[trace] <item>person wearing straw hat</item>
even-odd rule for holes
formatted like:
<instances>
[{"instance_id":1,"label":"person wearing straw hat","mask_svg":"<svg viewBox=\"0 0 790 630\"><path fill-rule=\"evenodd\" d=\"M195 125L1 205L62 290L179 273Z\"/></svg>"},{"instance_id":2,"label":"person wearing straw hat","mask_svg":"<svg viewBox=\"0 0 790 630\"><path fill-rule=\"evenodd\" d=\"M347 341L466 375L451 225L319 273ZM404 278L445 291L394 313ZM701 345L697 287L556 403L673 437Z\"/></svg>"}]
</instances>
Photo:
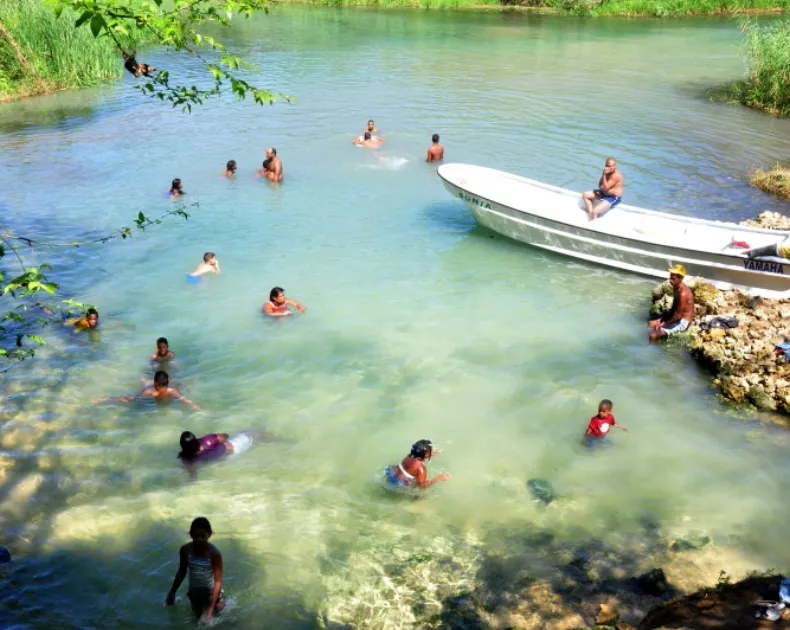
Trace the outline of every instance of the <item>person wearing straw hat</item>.
<instances>
[{"instance_id":1,"label":"person wearing straw hat","mask_svg":"<svg viewBox=\"0 0 790 630\"><path fill-rule=\"evenodd\" d=\"M649 340L652 343L676 333L685 331L691 323L694 311L694 299L692 291L683 281L687 271L682 264L676 264L669 269L669 282L673 289L673 300L672 307L668 314L649 322L650 329Z\"/></svg>"}]
</instances>

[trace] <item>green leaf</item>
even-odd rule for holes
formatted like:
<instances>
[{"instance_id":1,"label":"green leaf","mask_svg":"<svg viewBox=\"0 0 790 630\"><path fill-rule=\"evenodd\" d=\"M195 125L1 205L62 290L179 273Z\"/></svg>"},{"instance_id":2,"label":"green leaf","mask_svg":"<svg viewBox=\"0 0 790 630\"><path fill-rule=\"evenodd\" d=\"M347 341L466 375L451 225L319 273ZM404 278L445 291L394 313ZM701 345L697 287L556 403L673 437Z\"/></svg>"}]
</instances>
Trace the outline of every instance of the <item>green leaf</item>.
<instances>
[{"instance_id":1,"label":"green leaf","mask_svg":"<svg viewBox=\"0 0 790 630\"><path fill-rule=\"evenodd\" d=\"M98 37L106 23L106 22L103 16L99 14L94 14L90 22L90 28L92 33L94 37Z\"/></svg>"},{"instance_id":2,"label":"green leaf","mask_svg":"<svg viewBox=\"0 0 790 630\"><path fill-rule=\"evenodd\" d=\"M76 20L75 24L75 28L79 28L85 23L92 18L94 14L90 11L86 11Z\"/></svg>"}]
</instances>

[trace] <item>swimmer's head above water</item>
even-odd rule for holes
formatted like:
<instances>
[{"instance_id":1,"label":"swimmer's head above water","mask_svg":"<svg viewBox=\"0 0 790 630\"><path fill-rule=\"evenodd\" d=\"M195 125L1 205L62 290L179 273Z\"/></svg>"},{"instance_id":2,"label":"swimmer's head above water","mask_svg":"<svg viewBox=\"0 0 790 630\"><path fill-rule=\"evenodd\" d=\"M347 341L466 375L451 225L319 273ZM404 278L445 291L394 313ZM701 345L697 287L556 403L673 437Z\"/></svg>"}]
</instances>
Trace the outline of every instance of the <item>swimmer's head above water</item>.
<instances>
[{"instance_id":1,"label":"swimmer's head above water","mask_svg":"<svg viewBox=\"0 0 790 630\"><path fill-rule=\"evenodd\" d=\"M231 173L231 174L236 172L237 168L237 164L235 160L229 160L226 164L226 171Z\"/></svg>"},{"instance_id":2,"label":"swimmer's head above water","mask_svg":"<svg viewBox=\"0 0 790 630\"><path fill-rule=\"evenodd\" d=\"M84 319L85 325L89 328L95 328L98 324L99 319L99 315L98 311L94 308L89 308L86 312Z\"/></svg>"},{"instance_id":3,"label":"swimmer's head above water","mask_svg":"<svg viewBox=\"0 0 790 630\"><path fill-rule=\"evenodd\" d=\"M212 264L216 257L215 253L211 252L205 252L203 256L203 262L207 264Z\"/></svg>"},{"instance_id":4,"label":"swimmer's head above water","mask_svg":"<svg viewBox=\"0 0 790 630\"><path fill-rule=\"evenodd\" d=\"M183 431L180 437L180 444L182 453L182 457L188 459L196 457L200 450L200 441L191 431Z\"/></svg>"},{"instance_id":5,"label":"swimmer's head above water","mask_svg":"<svg viewBox=\"0 0 790 630\"><path fill-rule=\"evenodd\" d=\"M172 180L171 184L170 195L180 195L184 194L182 181L179 177Z\"/></svg>"},{"instance_id":6,"label":"swimmer's head above water","mask_svg":"<svg viewBox=\"0 0 790 630\"><path fill-rule=\"evenodd\" d=\"M433 449L431 440L421 439L413 444L411 448L410 455L412 457L419 460L431 459Z\"/></svg>"},{"instance_id":7,"label":"swimmer's head above water","mask_svg":"<svg viewBox=\"0 0 790 630\"><path fill-rule=\"evenodd\" d=\"M154 378L154 390L159 391L167 390L169 386L169 376L164 370L160 370L155 373Z\"/></svg>"}]
</instances>

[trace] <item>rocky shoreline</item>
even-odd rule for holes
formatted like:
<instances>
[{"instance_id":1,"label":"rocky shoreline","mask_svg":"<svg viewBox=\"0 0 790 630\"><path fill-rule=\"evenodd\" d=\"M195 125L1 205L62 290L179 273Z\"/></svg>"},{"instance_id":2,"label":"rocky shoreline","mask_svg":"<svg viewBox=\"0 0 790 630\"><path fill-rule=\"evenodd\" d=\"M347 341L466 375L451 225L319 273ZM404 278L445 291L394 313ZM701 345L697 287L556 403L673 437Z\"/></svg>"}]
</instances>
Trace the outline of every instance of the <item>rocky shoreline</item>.
<instances>
[{"instance_id":1,"label":"rocky shoreline","mask_svg":"<svg viewBox=\"0 0 790 630\"><path fill-rule=\"evenodd\" d=\"M790 341L790 299L778 300L751 297L739 291L720 291L703 280L687 277L684 281L692 290L695 302L694 319L686 332L673 336L671 341L684 343L695 358L713 374L713 382L723 397L737 404L750 403L758 409L790 416L790 358L776 351L776 345ZM672 289L668 282L662 282L653 291L650 313L654 316L666 314L672 306ZM777 213L765 212L754 220L744 221L743 224L772 229L790 229L790 218ZM737 327L732 328L715 326L730 318L737 320ZM790 422L775 416L778 423L790 426Z\"/></svg>"}]
</instances>

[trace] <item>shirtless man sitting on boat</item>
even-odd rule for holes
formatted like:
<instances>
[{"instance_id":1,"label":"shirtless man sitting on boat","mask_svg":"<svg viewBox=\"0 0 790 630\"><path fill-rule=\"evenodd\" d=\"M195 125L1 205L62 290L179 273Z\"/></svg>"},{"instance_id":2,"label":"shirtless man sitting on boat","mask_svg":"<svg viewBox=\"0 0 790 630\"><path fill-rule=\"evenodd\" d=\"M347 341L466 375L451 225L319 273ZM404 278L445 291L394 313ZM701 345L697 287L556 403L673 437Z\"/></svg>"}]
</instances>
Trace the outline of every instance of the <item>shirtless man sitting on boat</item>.
<instances>
[{"instance_id":1,"label":"shirtless man sitting on boat","mask_svg":"<svg viewBox=\"0 0 790 630\"><path fill-rule=\"evenodd\" d=\"M623 187L623 178L616 166L616 160L612 157L607 157L599 182L599 186L596 190L587 191L582 194L582 199L588 215L589 220L593 220L606 211L616 206L621 202Z\"/></svg>"},{"instance_id":2,"label":"shirtless man sitting on boat","mask_svg":"<svg viewBox=\"0 0 790 630\"><path fill-rule=\"evenodd\" d=\"M669 271L669 281L673 289L673 303L670 312L666 315L658 319L649 322L650 331L649 338L651 343L676 333L685 331L689 326L694 314L694 299L692 291L683 281L686 271L684 265L676 264Z\"/></svg>"}]
</instances>

